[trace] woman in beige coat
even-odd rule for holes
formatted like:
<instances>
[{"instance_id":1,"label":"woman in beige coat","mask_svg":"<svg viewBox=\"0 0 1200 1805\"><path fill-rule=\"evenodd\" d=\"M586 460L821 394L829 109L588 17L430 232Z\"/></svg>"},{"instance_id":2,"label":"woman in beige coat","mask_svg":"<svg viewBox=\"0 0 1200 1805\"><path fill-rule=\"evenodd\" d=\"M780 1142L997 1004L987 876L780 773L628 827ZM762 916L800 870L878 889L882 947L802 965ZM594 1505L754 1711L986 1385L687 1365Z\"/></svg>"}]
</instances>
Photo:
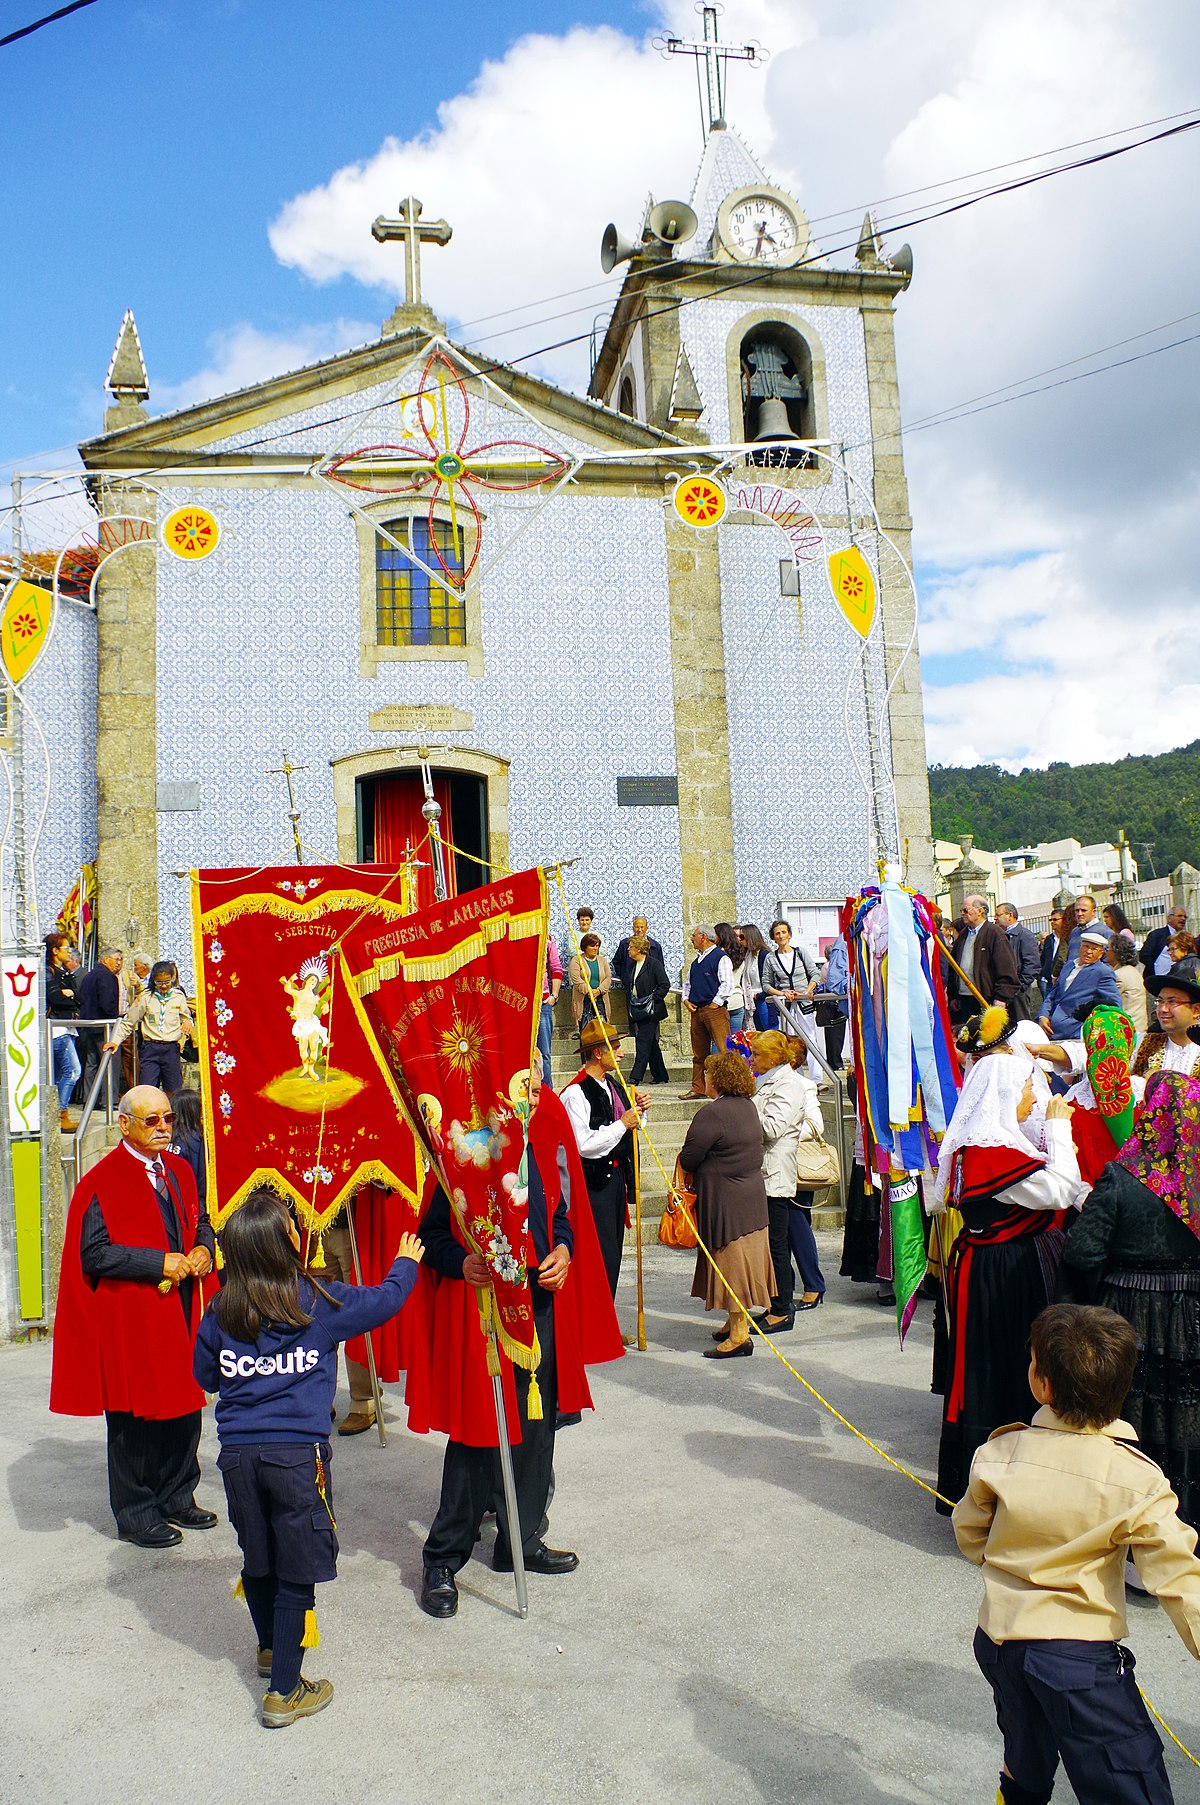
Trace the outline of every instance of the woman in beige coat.
<instances>
[{"instance_id":1,"label":"woman in beige coat","mask_svg":"<svg viewBox=\"0 0 1200 1805\"><path fill-rule=\"evenodd\" d=\"M600 937L592 932L584 935L580 942L580 952L571 958L568 971L572 994L572 1006L575 1025L578 1031L598 1014L603 1019L609 1019L608 998L612 980L609 962L600 952ZM597 998L598 1008L593 1005L592 994Z\"/></svg>"},{"instance_id":2,"label":"woman in beige coat","mask_svg":"<svg viewBox=\"0 0 1200 1805\"><path fill-rule=\"evenodd\" d=\"M758 1078L754 1101L761 1120L765 1144L763 1172L767 1194L770 1247L775 1277L775 1292L762 1325L774 1334L792 1329L796 1310L811 1310L821 1303L826 1286L819 1264L809 1211L813 1194L797 1192L798 1149L803 1139L823 1136L823 1122L815 1084L797 1066L803 1066L808 1053L803 1041L771 1030L752 1036L752 1067ZM805 1289L798 1304L794 1298L793 1256Z\"/></svg>"}]
</instances>

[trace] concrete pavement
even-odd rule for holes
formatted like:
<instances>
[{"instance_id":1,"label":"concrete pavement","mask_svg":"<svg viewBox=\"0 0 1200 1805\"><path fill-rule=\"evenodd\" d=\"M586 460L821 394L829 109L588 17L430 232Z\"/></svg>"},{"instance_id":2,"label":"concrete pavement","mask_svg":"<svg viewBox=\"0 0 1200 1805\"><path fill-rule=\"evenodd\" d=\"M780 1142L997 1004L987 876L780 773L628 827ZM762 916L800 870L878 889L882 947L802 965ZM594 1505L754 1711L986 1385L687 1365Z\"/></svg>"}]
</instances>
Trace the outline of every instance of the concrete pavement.
<instances>
[{"instance_id":1,"label":"concrete pavement","mask_svg":"<svg viewBox=\"0 0 1200 1805\"><path fill-rule=\"evenodd\" d=\"M969 1652L980 1586L929 1500L823 1413L761 1345L752 1359L716 1366L699 1358L712 1322L690 1298L691 1257L647 1249L648 1350L592 1374L598 1413L559 1436L551 1542L580 1550L576 1575L530 1579L530 1619L515 1618L512 1581L477 1559L460 1575L461 1611L448 1625L427 1620L416 1606L421 1543L437 1497L443 1440L409 1436L395 1395L387 1450L372 1435L335 1443L334 1498L342 1550L338 1583L317 1589L323 1646L305 1657L308 1672L333 1678L337 1696L325 1714L277 1733L258 1727L253 1634L245 1607L230 1596L239 1566L206 1420L199 1501L222 1512L221 1526L158 1555L117 1543L107 1505L102 1423L48 1416L49 1346L0 1350L0 1540L4 1553L7 1688L0 1719L0 1797L35 1805L84 1797L101 1805L346 1801L510 1805L586 1799L632 1805L741 1800L756 1805L925 1805L994 1800L999 1748L989 1695ZM927 1478L934 1466L939 1406L929 1394L929 1306L899 1354L893 1318L866 1289L831 1276L829 1300L779 1345L848 1417ZM1200 1753L1197 1670L1160 1610L1135 1601L1130 1626L1142 1683L1179 1734ZM1200 1800L1200 1775L1168 1746L1167 1763L1178 1801ZM618 1299L627 1325L634 1309L630 1255ZM822 1236L824 1270L836 1274L836 1242Z\"/></svg>"}]
</instances>

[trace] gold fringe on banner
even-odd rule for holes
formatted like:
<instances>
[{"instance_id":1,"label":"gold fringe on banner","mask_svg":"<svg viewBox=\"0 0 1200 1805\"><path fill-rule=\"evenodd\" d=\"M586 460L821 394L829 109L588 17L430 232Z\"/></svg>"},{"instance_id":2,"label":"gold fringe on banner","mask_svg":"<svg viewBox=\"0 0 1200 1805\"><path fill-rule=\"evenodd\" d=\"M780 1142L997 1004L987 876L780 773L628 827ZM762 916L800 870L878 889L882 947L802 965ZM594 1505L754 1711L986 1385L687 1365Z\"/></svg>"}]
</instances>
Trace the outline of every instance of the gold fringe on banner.
<instances>
[{"instance_id":1,"label":"gold fringe on banner","mask_svg":"<svg viewBox=\"0 0 1200 1805\"><path fill-rule=\"evenodd\" d=\"M313 922L334 911L356 908L360 916L377 915L396 920L406 915L402 900L393 901L382 895L376 896L357 890L331 890L305 902L268 892L245 894L209 909L201 918L201 930L207 933L247 914L266 914L286 919Z\"/></svg>"},{"instance_id":2,"label":"gold fringe on banner","mask_svg":"<svg viewBox=\"0 0 1200 1805\"><path fill-rule=\"evenodd\" d=\"M353 979L358 994L362 997L376 993L383 983L399 979L413 983L428 983L446 979L475 960L484 957L488 946L504 939L515 941L540 936L544 928L544 917L541 911L512 916L503 913L482 923L458 944L443 953L434 955L397 953L375 961L369 969Z\"/></svg>"}]
</instances>

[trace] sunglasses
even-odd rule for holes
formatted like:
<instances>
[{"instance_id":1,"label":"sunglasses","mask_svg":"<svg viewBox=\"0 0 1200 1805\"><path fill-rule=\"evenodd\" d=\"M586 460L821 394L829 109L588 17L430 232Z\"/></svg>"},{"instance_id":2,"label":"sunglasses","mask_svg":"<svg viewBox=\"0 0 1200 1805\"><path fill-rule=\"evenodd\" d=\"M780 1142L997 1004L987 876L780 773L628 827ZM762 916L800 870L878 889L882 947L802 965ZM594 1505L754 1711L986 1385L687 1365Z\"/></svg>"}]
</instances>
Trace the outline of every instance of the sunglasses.
<instances>
[{"instance_id":1,"label":"sunglasses","mask_svg":"<svg viewBox=\"0 0 1200 1805\"><path fill-rule=\"evenodd\" d=\"M133 1115L130 1119L143 1126L156 1127L160 1126L169 1127L173 1124L174 1118L173 1112L168 1111L142 1116Z\"/></svg>"}]
</instances>

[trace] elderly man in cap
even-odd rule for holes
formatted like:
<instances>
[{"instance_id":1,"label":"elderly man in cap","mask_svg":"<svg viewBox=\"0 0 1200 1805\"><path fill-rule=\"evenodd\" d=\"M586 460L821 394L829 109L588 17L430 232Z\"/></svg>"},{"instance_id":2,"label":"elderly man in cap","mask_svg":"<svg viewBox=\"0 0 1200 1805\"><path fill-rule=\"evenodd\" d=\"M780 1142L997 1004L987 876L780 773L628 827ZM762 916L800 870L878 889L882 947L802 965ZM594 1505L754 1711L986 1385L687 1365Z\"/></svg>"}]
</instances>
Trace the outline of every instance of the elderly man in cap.
<instances>
[{"instance_id":1,"label":"elderly man in cap","mask_svg":"<svg viewBox=\"0 0 1200 1805\"><path fill-rule=\"evenodd\" d=\"M201 1474L197 1457L204 1397L192 1374L193 1346L201 1314L201 1283L213 1268L214 1238L188 1161L169 1152L173 1121L169 1097L153 1086L138 1086L119 1100L120 1144L88 1171L72 1196L66 1224L54 1332L50 1409L59 1414L106 1417L110 1501L121 1539L157 1550L181 1543L181 1529L207 1529L217 1524L216 1514L196 1506L193 1492Z\"/></svg>"},{"instance_id":2,"label":"elderly man in cap","mask_svg":"<svg viewBox=\"0 0 1200 1805\"><path fill-rule=\"evenodd\" d=\"M610 1290L615 1297L630 1206L634 1193L634 1138L649 1100L644 1092L634 1091L634 1105L629 1105L627 1089L614 1075L618 1069L620 1038L610 1023L595 1019L584 1026L580 1038L585 1064L561 1094L577 1143Z\"/></svg>"},{"instance_id":3,"label":"elderly man in cap","mask_svg":"<svg viewBox=\"0 0 1200 1805\"><path fill-rule=\"evenodd\" d=\"M1074 1041L1080 1039L1081 1025L1094 1007L1104 1004L1122 1011L1123 1003L1112 969L1103 958L1111 934L1097 925L1085 929L1080 938L1078 960L1061 974L1045 997L1040 1025L1049 1038L1055 1041Z\"/></svg>"}]
</instances>

